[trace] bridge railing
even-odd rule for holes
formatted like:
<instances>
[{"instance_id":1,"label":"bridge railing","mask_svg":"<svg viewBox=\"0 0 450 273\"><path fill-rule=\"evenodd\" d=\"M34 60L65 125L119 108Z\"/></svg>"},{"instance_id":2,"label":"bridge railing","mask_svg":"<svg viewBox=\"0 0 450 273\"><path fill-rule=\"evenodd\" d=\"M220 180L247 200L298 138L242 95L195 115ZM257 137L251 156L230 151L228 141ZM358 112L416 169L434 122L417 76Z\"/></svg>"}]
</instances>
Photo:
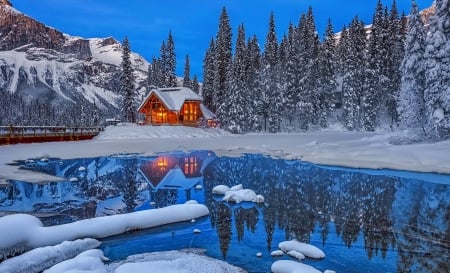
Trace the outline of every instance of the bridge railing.
<instances>
[{"instance_id":1,"label":"bridge railing","mask_svg":"<svg viewBox=\"0 0 450 273\"><path fill-rule=\"evenodd\" d=\"M96 135L105 129L102 127L77 127L55 126L0 126L0 137L17 137L24 136L22 137L31 136L68 136L75 135L79 136L90 135Z\"/></svg>"}]
</instances>

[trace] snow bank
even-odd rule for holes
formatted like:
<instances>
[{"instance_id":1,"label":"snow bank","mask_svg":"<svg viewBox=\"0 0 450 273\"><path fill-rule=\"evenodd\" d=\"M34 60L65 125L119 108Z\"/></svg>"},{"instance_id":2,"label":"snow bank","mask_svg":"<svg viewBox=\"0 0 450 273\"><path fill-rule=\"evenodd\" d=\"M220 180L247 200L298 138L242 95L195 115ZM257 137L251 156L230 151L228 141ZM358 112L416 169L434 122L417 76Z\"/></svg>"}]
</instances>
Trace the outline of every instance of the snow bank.
<instances>
[{"instance_id":1,"label":"snow bank","mask_svg":"<svg viewBox=\"0 0 450 273\"><path fill-rule=\"evenodd\" d=\"M19 256L17 256L7 260L0 264L0 272L5 273L25 272L28 273L40 272L56 264L65 260L70 259L83 252L97 247L101 244L99 241L92 239L82 239L84 240L68 241L63 242L55 246L50 246L34 249ZM59 272L67 272L65 271L51 271L52 273Z\"/></svg>"},{"instance_id":2,"label":"snow bank","mask_svg":"<svg viewBox=\"0 0 450 273\"><path fill-rule=\"evenodd\" d=\"M84 252L71 259L61 262L46 270L42 273L80 273L84 272L95 273L108 273L103 262L109 260L104 256L102 251L98 249L93 249Z\"/></svg>"},{"instance_id":3,"label":"snow bank","mask_svg":"<svg viewBox=\"0 0 450 273\"><path fill-rule=\"evenodd\" d=\"M325 255L323 251L316 247L312 245L299 242L296 240L292 240L290 241L286 241L279 243L279 248L285 252L289 254L290 251L295 251L301 253L306 256L312 258L318 259L323 258L325 258Z\"/></svg>"},{"instance_id":4,"label":"snow bank","mask_svg":"<svg viewBox=\"0 0 450 273\"><path fill-rule=\"evenodd\" d=\"M273 263L271 267L271 271L274 273L320 273L322 272L316 269L311 266L304 264L298 262L285 260L280 260L282 261L277 261Z\"/></svg>"},{"instance_id":5,"label":"snow bank","mask_svg":"<svg viewBox=\"0 0 450 273\"><path fill-rule=\"evenodd\" d=\"M87 219L67 224L47 227L43 227L41 222L33 216L21 214L6 216L0 218L0 257L8 255L18 246L25 246L25 250L45 246L54 245L66 241L82 238L102 238L123 233L132 230L144 229L157 226L178 222L185 221L204 216L209 214L209 210L206 206L199 204L181 204L158 209L147 210L124 214Z\"/></svg>"},{"instance_id":6,"label":"snow bank","mask_svg":"<svg viewBox=\"0 0 450 273\"><path fill-rule=\"evenodd\" d=\"M111 140L124 139L128 140L139 139L182 138L208 138L227 135L231 134L221 129L213 128L197 128L181 126L176 126L175 130L173 126L150 126L148 125L142 126L131 124L122 124L124 125L113 126L109 126L94 139L99 140Z\"/></svg>"},{"instance_id":7,"label":"snow bank","mask_svg":"<svg viewBox=\"0 0 450 273\"><path fill-rule=\"evenodd\" d=\"M230 273L245 273L243 269L233 266L225 262L194 253L182 251L169 251L165 252L159 252L142 254L130 256L125 261L118 265L116 264L111 265L110 271L115 269L114 273L148 273L150 268L152 272L159 273L221 273L225 272Z\"/></svg>"}]
</instances>

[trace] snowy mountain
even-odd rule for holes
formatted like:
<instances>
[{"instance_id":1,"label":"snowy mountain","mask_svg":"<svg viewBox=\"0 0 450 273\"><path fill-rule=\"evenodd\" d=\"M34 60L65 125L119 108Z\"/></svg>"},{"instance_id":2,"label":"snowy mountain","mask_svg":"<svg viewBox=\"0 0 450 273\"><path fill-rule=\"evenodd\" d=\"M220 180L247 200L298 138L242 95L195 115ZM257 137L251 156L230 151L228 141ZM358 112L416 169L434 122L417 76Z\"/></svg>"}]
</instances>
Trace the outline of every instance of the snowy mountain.
<instances>
[{"instance_id":1,"label":"snowy mountain","mask_svg":"<svg viewBox=\"0 0 450 273\"><path fill-rule=\"evenodd\" d=\"M0 90L15 93L29 101L38 98L44 98L50 100L54 106L64 101L94 103L102 109L119 108L118 103L120 98L118 76L120 72L121 54L121 44L111 37L102 39L98 38L88 39L70 36L43 24L25 15L13 8L9 1L1 0L0 8ZM142 94L145 90L145 85L148 62L138 54L132 53L131 58L137 88Z\"/></svg>"}]
</instances>

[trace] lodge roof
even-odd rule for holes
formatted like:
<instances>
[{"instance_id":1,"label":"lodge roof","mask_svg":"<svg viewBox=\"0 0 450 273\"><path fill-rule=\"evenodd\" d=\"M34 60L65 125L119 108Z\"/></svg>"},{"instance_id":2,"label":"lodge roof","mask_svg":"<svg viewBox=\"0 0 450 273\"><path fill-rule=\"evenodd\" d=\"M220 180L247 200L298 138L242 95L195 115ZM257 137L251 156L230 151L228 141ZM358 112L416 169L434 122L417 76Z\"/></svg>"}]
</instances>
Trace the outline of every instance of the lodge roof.
<instances>
[{"instance_id":1,"label":"lodge roof","mask_svg":"<svg viewBox=\"0 0 450 273\"><path fill-rule=\"evenodd\" d=\"M152 94L155 94L164 104L170 111L180 111L182 106L186 100L203 101L202 97L190 89L186 87L173 87L171 88L162 88L152 89L142 102L138 109L140 111Z\"/></svg>"}]
</instances>

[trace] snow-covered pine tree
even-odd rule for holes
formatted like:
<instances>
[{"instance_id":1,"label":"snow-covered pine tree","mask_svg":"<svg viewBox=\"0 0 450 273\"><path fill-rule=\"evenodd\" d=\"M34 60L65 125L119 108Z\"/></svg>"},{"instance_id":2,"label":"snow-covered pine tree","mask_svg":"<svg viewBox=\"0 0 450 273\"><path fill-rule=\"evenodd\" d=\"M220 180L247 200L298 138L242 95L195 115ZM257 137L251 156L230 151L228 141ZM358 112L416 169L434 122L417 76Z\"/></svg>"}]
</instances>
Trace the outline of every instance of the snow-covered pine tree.
<instances>
[{"instance_id":1,"label":"snow-covered pine tree","mask_svg":"<svg viewBox=\"0 0 450 273\"><path fill-rule=\"evenodd\" d=\"M190 66L189 55L186 55L185 62L184 72L183 83L183 87L192 88L192 82L190 78Z\"/></svg>"},{"instance_id":2,"label":"snow-covered pine tree","mask_svg":"<svg viewBox=\"0 0 450 273\"><path fill-rule=\"evenodd\" d=\"M238 31L238 35L235 48L235 52L232 66L229 77L229 82L227 85L227 91L228 97L220 106L225 108L227 115L225 121L227 122L223 124L225 128L234 133L243 133L248 131L249 123L249 117L252 116L248 101L249 98L248 93L247 81L248 61L246 47L245 29L243 25L240 25ZM218 113L224 112L220 107Z\"/></svg>"},{"instance_id":3,"label":"snow-covered pine tree","mask_svg":"<svg viewBox=\"0 0 450 273\"><path fill-rule=\"evenodd\" d=\"M377 125L377 112L380 106L385 104L389 95L388 84L389 78L386 77L387 65L386 57L388 54L387 47L389 46L387 43L386 30L387 16L382 3L381 0L378 0L374 14L371 28L371 32L367 46L367 63L365 68L364 85L364 94L361 102L362 104L362 124L365 130L369 131L373 131Z\"/></svg>"},{"instance_id":4,"label":"snow-covered pine tree","mask_svg":"<svg viewBox=\"0 0 450 273\"><path fill-rule=\"evenodd\" d=\"M125 37L122 44L122 60L121 64L120 87L120 93L122 96L122 105L121 109L124 120L133 124L136 120L136 90L134 84L133 68L131 67L130 52L131 52L129 42L127 37Z\"/></svg>"},{"instance_id":5,"label":"snow-covered pine tree","mask_svg":"<svg viewBox=\"0 0 450 273\"><path fill-rule=\"evenodd\" d=\"M161 69L162 77L160 81L161 83L159 87L164 87L162 88L168 87L169 76L168 75L168 62L169 56L167 48L166 42L163 40L160 47L160 65Z\"/></svg>"},{"instance_id":6,"label":"snow-covered pine tree","mask_svg":"<svg viewBox=\"0 0 450 273\"><path fill-rule=\"evenodd\" d=\"M248 40L247 45L247 57L248 61L247 82L246 84L248 88L249 106L251 108L252 116L248 117L249 121L249 131L262 131L263 121L258 112L258 107L261 103L259 74L261 70L261 53L258 40L255 34L253 37Z\"/></svg>"},{"instance_id":7,"label":"snow-covered pine tree","mask_svg":"<svg viewBox=\"0 0 450 273\"><path fill-rule=\"evenodd\" d=\"M269 21L269 29L266 38L262 63L263 67L260 77L261 105L259 105L260 111L265 119L265 127L272 133L280 132L281 126L282 94L280 94L279 82L278 57L278 45L275 27L275 18L273 13L271 13Z\"/></svg>"},{"instance_id":8,"label":"snow-covered pine tree","mask_svg":"<svg viewBox=\"0 0 450 273\"><path fill-rule=\"evenodd\" d=\"M167 86L169 87L173 87L177 86L176 67L176 62L175 45L171 31L169 31L169 33L167 41L167 48L166 46L167 52L167 61L166 65L167 65L166 69L167 77Z\"/></svg>"},{"instance_id":9,"label":"snow-covered pine tree","mask_svg":"<svg viewBox=\"0 0 450 273\"><path fill-rule=\"evenodd\" d=\"M192 87L191 85L192 90L198 94L200 93L200 86L197 75L194 75L192 82Z\"/></svg>"},{"instance_id":10,"label":"snow-covered pine tree","mask_svg":"<svg viewBox=\"0 0 450 273\"><path fill-rule=\"evenodd\" d=\"M399 17L396 1L394 0L392 6L388 20L387 31L387 37L389 42L387 61L386 75L388 75L388 85L387 90L389 93L386 100L387 113L391 120L391 127L398 123L397 100L399 92L401 77L400 72L400 68L404 55L404 51L405 33L403 28L401 19Z\"/></svg>"},{"instance_id":11,"label":"snow-covered pine tree","mask_svg":"<svg viewBox=\"0 0 450 273\"><path fill-rule=\"evenodd\" d=\"M398 107L398 111L400 118L400 124L403 129L409 128L413 129L424 128L425 124L425 112L424 98L425 76L423 56L425 51L425 38L426 36L423 23L416 2L413 0L411 11L408 22L408 33L406 38L405 51L405 55L400 69L401 73L401 81L400 90L397 103Z\"/></svg>"},{"instance_id":12,"label":"snow-covered pine tree","mask_svg":"<svg viewBox=\"0 0 450 273\"><path fill-rule=\"evenodd\" d=\"M350 130L358 129L359 127L360 111L361 101L364 89L365 73L364 61L366 58L365 54L366 42L366 35L363 22L356 16L350 25L346 37L342 36L341 39L341 43L347 44L347 52L343 53L345 57L344 62L344 69L342 94L343 98L343 123L346 128ZM343 40L344 37L347 40Z\"/></svg>"},{"instance_id":13,"label":"snow-covered pine tree","mask_svg":"<svg viewBox=\"0 0 450 273\"><path fill-rule=\"evenodd\" d=\"M284 79L285 83L284 106L284 115L288 122L288 126L292 128L294 119L297 113L297 106L299 102L299 91L298 91L300 79L300 74L301 70L299 70L300 66L298 65L300 52L299 51L299 44L300 42L297 35L297 31L294 25L292 23L289 25L286 46L286 62L285 66ZM302 17L304 18L304 14Z\"/></svg>"},{"instance_id":14,"label":"snow-covered pine tree","mask_svg":"<svg viewBox=\"0 0 450 273\"><path fill-rule=\"evenodd\" d=\"M321 45L318 58L319 63L318 84L319 99L320 103L319 110L319 125L324 128L328 126L328 115L334 107L336 88L337 90L337 79L335 59L334 59L336 48L336 44L335 35L331 21L329 18L324 37L323 43Z\"/></svg>"},{"instance_id":15,"label":"snow-covered pine tree","mask_svg":"<svg viewBox=\"0 0 450 273\"><path fill-rule=\"evenodd\" d=\"M214 108L213 99L215 96L214 82L215 74L215 43L214 39L211 39L209 47L205 55L203 65L203 86L202 88L203 104L214 112L218 109Z\"/></svg>"},{"instance_id":16,"label":"snow-covered pine tree","mask_svg":"<svg viewBox=\"0 0 450 273\"><path fill-rule=\"evenodd\" d=\"M427 130L432 136L439 140L445 139L450 136L450 0L436 0L436 13L431 19L429 29L429 33L426 38L426 48L424 57L425 61L425 71L426 87L424 91L425 104L427 123Z\"/></svg>"},{"instance_id":17,"label":"snow-covered pine tree","mask_svg":"<svg viewBox=\"0 0 450 273\"><path fill-rule=\"evenodd\" d=\"M228 79L228 73L231 68L232 60L232 32L230 24L229 17L224 6L220 15L218 32L216 37L216 41L214 53L214 85L213 83L214 96L212 96L212 110L215 111L218 116L219 120L224 117L225 113L221 113L223 114L217 112L222 103L228 99L226 92L227 85Z\"/></svg>"}]
</instances>

